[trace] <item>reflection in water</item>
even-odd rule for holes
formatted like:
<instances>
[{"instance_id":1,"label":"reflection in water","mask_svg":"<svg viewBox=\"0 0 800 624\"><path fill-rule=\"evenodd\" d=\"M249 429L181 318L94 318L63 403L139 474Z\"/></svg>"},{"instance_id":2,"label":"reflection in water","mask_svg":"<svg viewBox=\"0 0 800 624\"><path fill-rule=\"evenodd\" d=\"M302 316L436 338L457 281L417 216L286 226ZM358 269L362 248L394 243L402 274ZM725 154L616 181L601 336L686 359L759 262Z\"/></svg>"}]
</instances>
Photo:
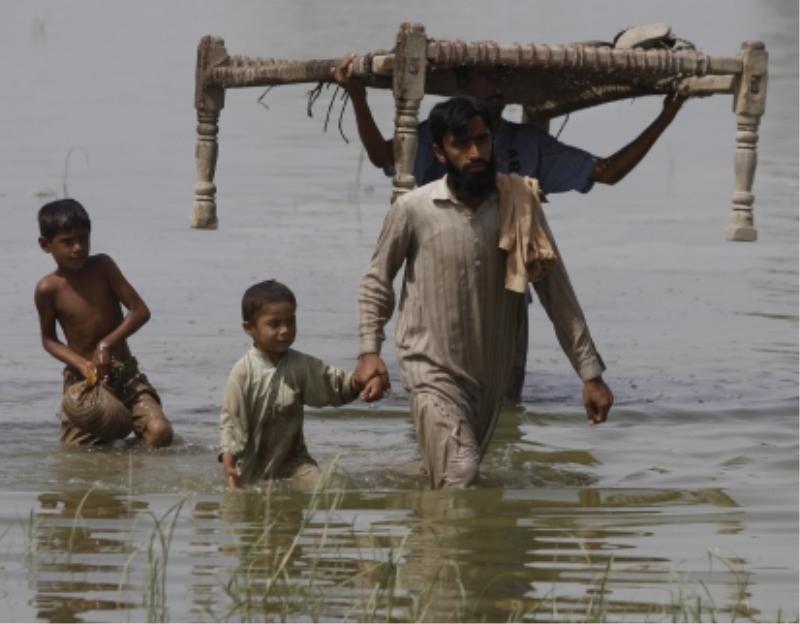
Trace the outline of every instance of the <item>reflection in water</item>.
<instances>
[{"instance_id":1,"label":"reflection in water","mask_svg":"<svg viewBox=\"0 0 800 624\"><path fill-rule=\"evenodd\" d=\"M696 549L713 548L744 531L744 510L729 492L720 488L604 488L594 486L591 472L600 462L588 449L556 449L531 440L530 416L515 409L504 412L479 487L462 491L424 491L416 475L395 478L391 470L373 475L343 476L332 465L314 493L285 482L267 482L261 490L195 495L187 501L173 494L147 495L146 501L110 486L109 475L96 488L80 487L122 460L124 453L64 453L58 461L58 487L38 496L30 527L26 564L36 618L48 621L120 619L262 620L293 619L402 620L643 619L692 619L673 611L699 599L707 619L754 614L747 609L747 560L717 554L704 565ZM128 453L130 481L143 474L136 462L157 459Z\"/></svg>"},{"instance_id":2,"label":"reflection in water","mask_svg":"<svg viewBox=\"0 0 800 624\"><path fill-rule=\"evenodd\" d=\"M146 480L145 463L153 464L161 456L157 454L139 455L134 447L126 452L123 446L95 451L68 448L51 458L53 479L48 490L36 497L37 508L31 510L25 563L33 593L31 603L38 619L57 622L120 619L119 613L125 613L128 618L165 619L168 613L166 590L167 583L166 566L174 535L181 507L185 500L151 495L145 500L133 494L133 484ZM116 485L127 482L128 488L121 491ZM163 498L169 500L162 510Z\"/></svg>"},{"instance_id":3,"label":"reflection in water","mask_svg":"<svg viewBox=\"0 0 800 624\"><path fill-rule=\"evenodd\" d=\"M692 550L743 530L743 511L728 491L712 489L595 488L585 470L598 462L588 450L547 448L527 440L523 412L504 412L480 487L462 491L424 491L410 476L404 488L391 479L368 486L330 470L313 493L284 482L269 482L260 490L193 497L186 506L175 495L149 496L146 502L112 489L72 488L112 457L64 454L60 467L61 489L39 495L32 519L27 565L37 619L51 621L107 620L109 612L144 619L274 620L278 619L451 620L488 620L674 617L669 605L699 596L709 614L747 613L746 561L720 556L703 569ZM679 540L671 534L685 531L691 525L692 539ZM668 556L663 553L664 538L674 545Z\"/></svg>"},{"instance_id":4,"label":"reflection in water","mask_svg":"<svg viewBox=\"0 0 800 624\"><path fill-rule=\"evenodd\" d=\"M228 492L220 499L198 501L193 510L195 558L190 572L193 613L210 615L213 620L282 618L463 621L599 617L601 611L614 619L675 616L669 604L684 608L683 596L700 597L707 613L732 613L736 607L745 612L746 588L738 574L747 567L745 561L720 557L706 569L680 569L686 562L662 554L657 542L663 534L695 522L698 532L726 534L741 529L741 510L723 491L605 490L600 489L506 490L486 487L463 491L409 491L373 492L330 490L318 495L294 491L280 484L264 492Z\"/></svg>"},{"instance_id":5,"label":"reflection in water","mask_svg":"<svg viewBox=\"0 0 800 624\"><path fill-rule=\"evenodd\" d=\"M310 494L278 482L262 491L232 492L199 498L182 507L185 499L144 502L117 492L90 489L42 493L32 514L25 564L37 619L47 621L93 621L111 619L193 619L229 620L325 619L498 621L529 619L629 619L677 617L673 610L699 598L707 616L756 615L747 608L747 561L719 554L709 557L708 567L686 565L687 554L677 545L667 557L660 546L665 536L693 525L696 538L731 535L743 530L743 511L728 492L710 489L696 491L582 488L478 488L461 491L384 491L344 490L329 482L327 487Z\"/></svg>"},{"instance_id":6,"label":"reflection in water","mask_svg":"<svg viewBox=\"0 0 800 624\"><path fill-rule=\"evenodd\" d=\"M665 601L654 601L654 593L642 591L643 586L660 586L670 592L674 561L650 554L641 542L651 541L659 525L669 525L678 521L681 505L717 504L721 497L726 506L735 505L724 493L709 497L701 493L604 491L592 489L532 493L494 489L478 489L459 493L421 492L416 497L415 510L419 519L406 543L407 551L402 577L409 587L424 588L431 593L428 616L435 620L479 618L491 621L517 619L527 614L556 614L571 619L593 616L600 607L610 615L659 613L664 610ZM738 523L738 513L705 514L697 519L704 523L716 517L729 528ZM719 601L719 605L734 604L727 597Z\"/></svg>"},{"instance_id":7,"label":"reflection in water","mask_svg":"<svg viewBox=\"0 0 800 624\"><path fill-rule=\"evenodd\" d=\"M113 493L95 490L68 492L48 492L38 496L39 508L32 515L32 541L29 553L29 577L34 589L34 601L38 619L53 622L81 622L80 614L133 608L135 603L123 598L132 589L124 580L124 562L135 549L126 527L148 506L145 502L130 500Z\"/></svg>"},{"instance_id":8,"label":"reflection in water","mask_svg":"<svg viewBox=\"0 0 800 624\"><path fill-rule=\"evenodd\" d=\"M218 552L208 561L201 561L196 568L198 578L213 576L218 582L216 586L205 578L192 586L195 603L218 620L233 618L273 620L299 613L308 614L315 619L325 618L325 613L346 611L346 602L340 602L344 596L348 600L373 586L364 580L363 559L356 555L363 538L340 511L343 491L319 491L309 494L292 489L287 484L279 483L262 491L228 492L218 501L205 501L194 506L194 523L203 536L216 535ZM207 566L216 564L221 559L230 564L210 575ZM206 546L215 543L204 539Z\"/></svg>"}]
</instances>

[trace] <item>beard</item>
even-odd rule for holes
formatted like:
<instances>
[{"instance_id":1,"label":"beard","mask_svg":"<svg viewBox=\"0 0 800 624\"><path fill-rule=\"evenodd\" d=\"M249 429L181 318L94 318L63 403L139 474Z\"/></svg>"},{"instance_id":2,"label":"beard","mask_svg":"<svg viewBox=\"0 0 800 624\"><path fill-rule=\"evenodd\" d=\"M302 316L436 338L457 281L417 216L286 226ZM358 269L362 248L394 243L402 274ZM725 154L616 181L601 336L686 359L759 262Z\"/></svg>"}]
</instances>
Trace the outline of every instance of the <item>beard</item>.
<instances>
[{"instance_id":1,"label":"beard","mask_svg":"<svg viewBox=\"0 0 800 624\"><path fill-rule=\"evenodd\" d=\"M496 167L493 154L489 161L478 161L486 164L485 168L479 171L470 171L466 169L458 169L448 158L446 162L447 176L448 184L456 197L475 197L487 194L494 189L496 182Z\"/></svg>"}]
</instances>

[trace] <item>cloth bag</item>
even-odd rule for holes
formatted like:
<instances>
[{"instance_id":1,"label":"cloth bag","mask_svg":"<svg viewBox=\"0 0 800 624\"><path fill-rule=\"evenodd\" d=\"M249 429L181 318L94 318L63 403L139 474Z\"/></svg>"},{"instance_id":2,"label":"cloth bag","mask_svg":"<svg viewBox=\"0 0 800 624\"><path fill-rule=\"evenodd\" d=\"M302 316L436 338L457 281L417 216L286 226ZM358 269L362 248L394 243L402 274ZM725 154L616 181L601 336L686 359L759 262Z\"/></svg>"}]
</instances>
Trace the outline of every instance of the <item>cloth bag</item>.
<instances>
[{"instance_id":1,"label":"cloth bag","mask_svg":"<svg viewBox=\"0 0 800 624\"><path fill-rule=\"evenodd\" d=\"M91 383L90 379L71 384L64 393L62 404L62 410L67 417L74 425L107 441L124 438L132 432L132 414L103 383Z\"/></svg>"}]
</instances>

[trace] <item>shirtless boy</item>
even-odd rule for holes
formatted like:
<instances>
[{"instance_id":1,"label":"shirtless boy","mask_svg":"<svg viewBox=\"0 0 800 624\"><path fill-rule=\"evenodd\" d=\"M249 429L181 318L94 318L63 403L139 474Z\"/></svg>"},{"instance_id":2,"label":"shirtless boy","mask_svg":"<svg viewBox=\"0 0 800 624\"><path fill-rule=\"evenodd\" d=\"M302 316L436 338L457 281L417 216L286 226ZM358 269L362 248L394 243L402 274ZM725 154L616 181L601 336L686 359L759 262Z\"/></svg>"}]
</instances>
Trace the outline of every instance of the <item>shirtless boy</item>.
<instances>
[{"instance_id":1,"label":"shirtless boy","mask_svg":"<svg viewBox=\"0 0 800 624\"><path fill-rule=\"evenodd\" d=\"M57 268L38 282L35 291L35 302L39 316L43 348L51 355L66 364L64 371L64 388L85 378L95 376L106 384L131 413L133 431L152 447L168 446L172 441L173 431L161 408L158 394L138 368L136 360L129 350L126 340L150 319L150 310L110 257L104 254L90 255L90 219L82 204L72 199L63 199L48 203L39 210L40 248L54 257ZM95 433L76 427L61 410L60 441L67 445L95 445L105 441ZM60 325L67 344L58 339L56 322ZM128 310L124 315L121 305Z\"/></svg>"}]
</instances>

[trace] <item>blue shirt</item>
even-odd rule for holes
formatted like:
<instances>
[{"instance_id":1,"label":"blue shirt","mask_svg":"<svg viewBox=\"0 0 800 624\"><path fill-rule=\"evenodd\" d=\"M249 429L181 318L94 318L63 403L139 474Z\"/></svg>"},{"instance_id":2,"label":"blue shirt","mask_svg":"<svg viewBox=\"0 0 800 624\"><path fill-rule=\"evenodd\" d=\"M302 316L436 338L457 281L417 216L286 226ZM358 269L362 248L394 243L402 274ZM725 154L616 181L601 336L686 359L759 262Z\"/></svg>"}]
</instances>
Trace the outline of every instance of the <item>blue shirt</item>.
<instances>
[{"instance_id":1,"label":"blue shirt","mask_svg":"<svg viewBox=\"0 0 800 624\"><path fill-rule=\"evenodd\" d=\"M598 159L590 153L560 142L544 131L533 125L516 123L501 119L493 139L496 166L499 173L515 173L536 178L544 194L575 190L586 194L592 187L591 173ZM419 140L414 170L414 174L418 187L439 178L446 174L446 166L437 160L433 151L429 125L426 120L417 127ZM394 167L384 168L386 175L394 175Z\"/></svg>"}]
</instances>

